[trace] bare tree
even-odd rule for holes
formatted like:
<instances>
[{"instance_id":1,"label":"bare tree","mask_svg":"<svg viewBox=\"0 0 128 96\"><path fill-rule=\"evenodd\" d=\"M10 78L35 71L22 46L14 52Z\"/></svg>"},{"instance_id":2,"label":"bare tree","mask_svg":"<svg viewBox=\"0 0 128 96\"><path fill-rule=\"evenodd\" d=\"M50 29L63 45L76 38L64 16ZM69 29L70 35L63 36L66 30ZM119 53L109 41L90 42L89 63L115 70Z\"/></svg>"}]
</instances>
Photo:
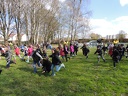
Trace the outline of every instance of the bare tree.
<instances>
[{"instance_id":1,"label":"bare tree","mask_svg":"<svg viewBox=\"0 0 128 96\"><path fill-rule=\"evenodd\" d=\"M1 33L0 33L4 38L4 43L7 43L10 36L13 32L10 27L11 27L11 25L13 21L13 14L12 16L13 10L13 5L11 0L7 1L9 0L0 0L1 4L0 2L0 27Z\"/></svg>"},{"instance_id":2,"label":"bare tree","mask_svg":"<svg viewBox=\"0 0 128 96\"><path fill-rule=\"evenodd\" d=\"M121 42L124 38L125 40L126 32L124 30L120 30L118 34L117 33L116 38L120 40Z\"/></svg>"},{"instance_id":3,"label":"bare tree","mask_svg":"<svg viewBox=\"0 0 128 96\"><path fill-rule=\"evenodd\" d=\"M96 39L94 40L101 38L101 35L95 33L91 33L90 35L91 39Z\"/></svg>"},{"instance_id":4,"label":"bare tree","mask_svg":"<svg viewBox=\"0 0 128 96\"><path fill-rule=\"evenodd\" d=\"M18 43L21 44L21 34L24 33L26 34L30 43L35 44L40 42L41 41L45 41L47 42L52 40L57 37L60 41L61 40L66 36L71 38L71 40L75 40L81 32L81 31L89 29L88 26L89 24L87 16L83 15L82 8L83 4L81 3L85 0L69 0L71 1L66 0L65 3L62 3L58 0L1 0L0 7L1 11L0 12L0 22L1 22L0 26L1 34L4 36L5 40L3 41L8 41L9 35L11 32L16 32L17 34ZM83 21L84 19L84 22L87 22L87 23L83 23ZM86 21L85 21L85 17L86 17ZM88 12L85 13L88 14Z\"/></svg>"},{"instance_id":5,"label":"bare tree","mask_svg":"<svg viewBox=\"0 0 128 96\"><path fill-rule=\"evenodd\" d=\"M68 11L69 11L68 14L69 15L68 18L69 16L68 20L69 22L67 26L68 26L68 31L69 29L68 34L69 36L70 34L71 41L76 39L77 36L78 38L78 34L81 33L81 31L80 33L81 29L89 29L88 26L89 28L88 21L89 23L89 17L88 19L89 15L90 12L87 10L84 12L82 12L83 9L82 8L84 4L81 3L85 0L69 0L71 1L67 1ZM82 23L84 22L88 22L86 23ZM86 21L85 20L86 17Z\"/></svg>"}]
</instances>

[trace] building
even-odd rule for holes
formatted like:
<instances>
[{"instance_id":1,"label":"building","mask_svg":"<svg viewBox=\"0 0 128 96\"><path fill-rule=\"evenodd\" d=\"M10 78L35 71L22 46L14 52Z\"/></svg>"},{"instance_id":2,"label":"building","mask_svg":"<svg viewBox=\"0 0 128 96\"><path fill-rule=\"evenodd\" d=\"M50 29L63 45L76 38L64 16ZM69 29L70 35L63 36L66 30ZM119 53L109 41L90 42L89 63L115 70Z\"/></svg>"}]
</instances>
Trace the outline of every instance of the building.
<instances>
[{"instance_id":1,"label":"building","mask_svg":"<svg viewBox=\"0 0 128 96\"><path fill-rule=\"evenodd\" d=\"M17 38L17 34L11 34L8 41L14 42L18 40ZM27 42L29 40L26 34L21 34L21 42Z\"/></svg>"},{"instance_id":2,"label":"building","mask_svg":"<svg viewBox=\"0 0 128 96\"><path fill-rule=\"evenodd\" d=\"M1 35L0 37L0 42L3 42L4 40L4 39Z\"/></svg>"},{"instance_id":3,"label":"building","mask_svg":"<svg viewBox=\"0 0 128 96\"><path fill-rule=\"evenodd\" d=\"M11 34L9 37L8 41L15 42L17 39L17 34Z\"/></svg>"}]
</instances>

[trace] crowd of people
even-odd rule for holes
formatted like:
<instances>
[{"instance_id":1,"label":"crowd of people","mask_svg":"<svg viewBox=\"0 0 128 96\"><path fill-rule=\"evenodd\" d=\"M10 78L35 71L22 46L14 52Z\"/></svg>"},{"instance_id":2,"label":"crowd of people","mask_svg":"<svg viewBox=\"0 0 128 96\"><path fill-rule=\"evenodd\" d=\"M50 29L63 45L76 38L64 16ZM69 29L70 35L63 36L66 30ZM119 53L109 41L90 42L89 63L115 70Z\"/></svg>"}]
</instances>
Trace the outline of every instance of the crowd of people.
<instances>
[{"instance_id":1,"label":"crowd of people","mask_svg":"<svg viewBox=\"0 0 128 96\"><path fill-rule=\"evenodd\" d=\"M0 45L0 50L1 56L5 57L6 61L7 61L6 66L7 69L10 68L10 64L16 64L16 59L17 57L21 60L26 62L29 63L31 58L32 58L33 62L33 67L34 73L37 73L37 68L36 66L42 67L42 73L49 73L51 70L51 75L54 76L56 75L56 72L58 72L61 68L65 68L65 66L63 62L68 62L68 60L74 56L77 56L77 53L79 48L78 43L72 42L69 44L65 43L57 45L59 46L55 48L52 48L52 46L50 46L51 51L52 51L51 55L48 56L47 52L47 48L45 48L43 47L38 44L34 46L35 45L27 45L25 44L21 46L13 45L14 47L11 47L12 45ZM117 63L121 60L124 55L125 51L127 53L126 56L127 59L128 55L128 44L126 47L122 44L110 44L107 46L105 46L105 43L103 46L99 44L97 47L96 52L95 50L94 54L97 54L98 62L98 63L100 62L100 58L102 58L103 61L106 62L106 58L105 60L104 55L108 53L112 59L113 61L113 66L116 67L116 63ZM82 47L79 49L82 49L83 54L86 58L86 59L90 56L88 55L90 51L90 50L88 46L87 46L85 42ZM0 74L2 71L2 69L0 69ZM56 71L55 70L54 72L54 68L56 68ZM50 58L52 59L49 59Z\"/></svg>"},{"instance_id":2,"label":"crowd of people","mask_svg":"<svg viewBox=\"0 0 128 96\"><path fill-rule=\"evenodd\" d=\"M73 47L73 44L70 44L70 49L67 44L59 44L57 48L51 48L53 47L49 45L44 48L44 46L41 46L38 44L34 46L35 45L27 45L25 44L20 46L16 45L13 45L13 47L10 46L10 44L7 45L0 45L0 51L1 55L0 59L2 56L5 57L6 61L7 61L6 66L7 69L10 68L10 64L16 64L16 58L20 58L19 59L26 62L27 63L31 62L30 61L31 58L33 62L34 73L37 73L37 67L36 67L37 65L43 69L42 73L48 72L48 74L51 70L52 72L51 76L55 76L55 73L54 68L56 68L57 73L61 68L65 68L65 65L61 62L65 61L67 62L70 58L76 54L77 56L78 47L77 49L76 43ZM52 52L51 55L48 56L47 52L47 48L51 49ZM2 72L1 68L0 70L0 74ZM62 57L62 60L59 58ZM71 55L68 55L69 54ZM52 59L49 59L50 58Z\"/></svg>"},{"instance_id":3,"label":"crowd of people","mask_svg":"<svg viewBox=\"0 0 128 96\"><path fill-rule=\"evenodd\" d=\"M124 44L115 44L111 43L107 45L103 44L105 45L101 45L100 42L98 45L97 43L97 48L95 52L93 53L96 54L97 54L97 58L98 64L100 62L100 58L102 58L103 61L106 62L106 60L104 56L107 54L108 55L112 58L113 62L113 66L116 67L116 64L120 61L121 61L123 56L126 56L127 59L128 57L128 44L125 48ZM90 51L86 44L86 43L82 45L84 46L81 47L83 54L86 58L87 60L88 56L88 55ZM126 51L126 55L125 54Z\"/></svg>"}]
</instances>

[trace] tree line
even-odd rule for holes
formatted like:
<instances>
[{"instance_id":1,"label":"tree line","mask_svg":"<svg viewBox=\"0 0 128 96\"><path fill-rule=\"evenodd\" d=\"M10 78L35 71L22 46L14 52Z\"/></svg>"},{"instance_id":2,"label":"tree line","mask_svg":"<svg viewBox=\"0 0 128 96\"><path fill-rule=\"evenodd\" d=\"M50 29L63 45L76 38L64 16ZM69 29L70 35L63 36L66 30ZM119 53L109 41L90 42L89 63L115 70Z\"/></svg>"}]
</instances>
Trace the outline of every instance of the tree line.
<instances>
[{"instance_id":1,"label":"tree line","mask_svg":"<svg viewBox=\"0 0 128 96\"><path fill-rule=\"evenodd\" d=\"M60 0L0 0L0 35L3 36L4 40L4 43L8 42L9 38L11 34L16 33L17 35L18 44L21 44L21 34L26 34L28 39L29 39L28 43L34 44L39 43L39 41L48 41L56 39L61 40L65 38L65 37L69 40L75 40L81 33L83 37L84 37L86 33L90 30L89 23L89 18L91 13L92 12L88 10L88 1L90 0L65 0L64 2L60 2Z\"/></svg>"}]
</instances>

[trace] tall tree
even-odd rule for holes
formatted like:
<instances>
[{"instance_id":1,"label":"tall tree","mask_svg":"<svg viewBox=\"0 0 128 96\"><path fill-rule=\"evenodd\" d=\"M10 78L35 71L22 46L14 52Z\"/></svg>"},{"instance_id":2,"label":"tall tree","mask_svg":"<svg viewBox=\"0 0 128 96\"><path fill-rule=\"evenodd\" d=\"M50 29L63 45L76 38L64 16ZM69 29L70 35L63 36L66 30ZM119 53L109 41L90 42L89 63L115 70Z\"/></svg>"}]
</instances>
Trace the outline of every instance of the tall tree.
<instances>
[{"instance_id":1,"label":"tall tree","mask_svg":"<svg viewBox=\"0 0 128 96\"><path fill-rule=\"evenodd\" d=\"M13 21L13 15L12 14L14 10L13 9L13 5L11 0L0 0L1 4L0 2L0 27L1 33L0 33L4 38L4 43L7 43L10 36L13 32L10 27Z\"/></svg>"},{"instance_id":2,"label":"tall tree","mask_svg":"<svg viewBox=\"0 0 128 96\"><path fill-rule=\"evenodd\" d=\"M116 38L120 40L121 42L124 38L125 40L126 32L124 30L120 30L118 34L117 33Z\"/></svg>"}]
</instances>

